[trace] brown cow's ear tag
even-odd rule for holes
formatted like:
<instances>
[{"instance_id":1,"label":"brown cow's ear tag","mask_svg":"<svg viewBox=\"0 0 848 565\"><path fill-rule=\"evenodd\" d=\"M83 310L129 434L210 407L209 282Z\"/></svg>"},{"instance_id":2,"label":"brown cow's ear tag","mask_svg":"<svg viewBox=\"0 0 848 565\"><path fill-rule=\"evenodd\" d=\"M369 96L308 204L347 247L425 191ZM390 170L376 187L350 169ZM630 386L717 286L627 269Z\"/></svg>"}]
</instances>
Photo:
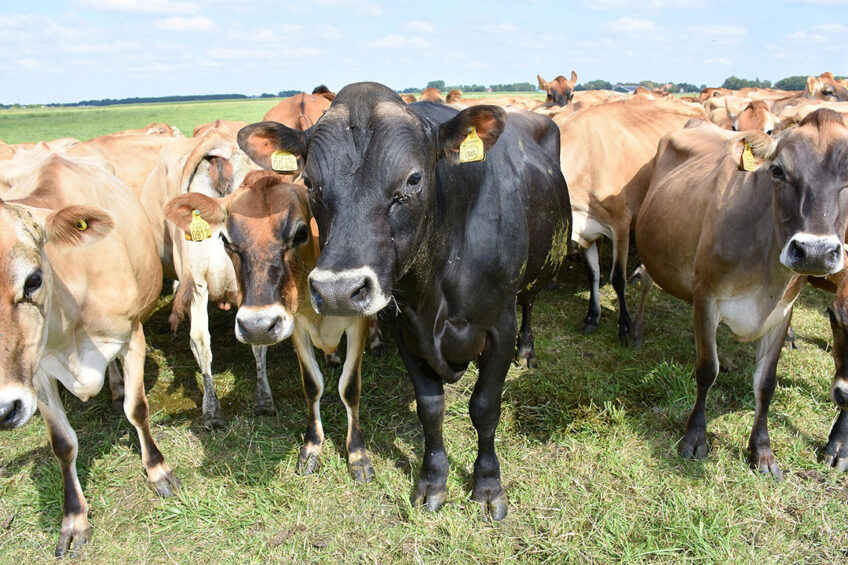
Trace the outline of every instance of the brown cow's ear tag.
<instances>
[{"instance_id":1,"label":"brown cow's ear tag","mask_svg":"<svg viewBox=\"0 0 848 565\"><path fill-rule=\"evenodd\" d=\"M79 219L74 222L74 226L77 230L81 231L85 231L88 227L88 222L84 219Z\"/></svg>"},{"instance_id":2,"label":"brown cow's ear tag","mask_svg":"<svg viewBox=\"0 0 848 565\"><path fill-rule=\"evenodd\" d=\"M271 158L271 167L274 171L281 172L293 172L297 170L298 166L296 157L292 154L281 150L277 150L272 153Z\"/></svg>"},{"instance_id":3,"label":"brown cow's ear tag","mask_svg":"<svg viewBox=\"0 0 848 565\"><path fill-rule=\"evenodd\" d=\"M743 170L750 172L756 170L756 165L755 160L750 144L746 141L744 147L742 154L742 166Z\"/></svg>"},{"instance_id":4,"label":"brown cow's ear tag","mask_svg":"<svg viewBox=\"0 0 848 565\"><path fill-rule=\"evenodd\" d=\"M212 233L211 228L208 222L202 218L198 210L194 210L192 213L192 219L189 228L189 233L185 233L186 240L197 242L212 238Z\"/></svg>"},{"instance_id":5,"label":"brown cow's ear tag","mask_svg":"<svg viewBox=\"0 0 848 565\"><path fill-rule=\"evenodd\" d=\"M468 126L468 134L464 141L460 143L459 155L459 159L461 163L482 161L485 160L485 153L483 141L478 137L475 126Z\"/></svg>"}]
</instances>

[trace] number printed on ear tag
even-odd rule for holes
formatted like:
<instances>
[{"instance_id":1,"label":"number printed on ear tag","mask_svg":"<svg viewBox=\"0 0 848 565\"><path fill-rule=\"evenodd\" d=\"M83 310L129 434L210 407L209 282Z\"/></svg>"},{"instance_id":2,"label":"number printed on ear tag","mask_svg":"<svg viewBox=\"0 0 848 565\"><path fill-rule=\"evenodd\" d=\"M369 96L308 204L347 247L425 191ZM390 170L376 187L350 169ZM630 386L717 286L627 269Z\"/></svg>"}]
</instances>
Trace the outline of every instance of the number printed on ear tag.
<instances>
[{"instance_id":1,"label":"number printed on ear tag","mask_svg":"<svg viewBox=\"0 0 848 565\"><path fill-rule=\"evenodd\" d=\"M278 172L292 172L297 170L298 166L296 157L292 154L281 150L277 150L272 153L271 158L271 168Z\"/></svg>"},{"instance_id":2,"label":"number printed on ear tag","mask_svg":"<svg viewBox=\"0 0 848 565\"><path fill-rule=\"evenodd\" d=\"M189 228L189 233L184 234L187 240L188 240L197 242L212 238L212 233L210 225L207 221L202 218L198 210L194 210L192 213L192 219Z\"/></svg>"},{"instance_id":3,"label":"number printed on ear tag","mask_svg":"<svg viewBox=\"0 0 848 565\"><path fill-rule=\"evenodd\" d=\"M477 134L475 126L468 126L468 134L465 140L460 144L459 159L461 163L483 161L485 158L484 144Z\"/></svg>"}]
</instances>

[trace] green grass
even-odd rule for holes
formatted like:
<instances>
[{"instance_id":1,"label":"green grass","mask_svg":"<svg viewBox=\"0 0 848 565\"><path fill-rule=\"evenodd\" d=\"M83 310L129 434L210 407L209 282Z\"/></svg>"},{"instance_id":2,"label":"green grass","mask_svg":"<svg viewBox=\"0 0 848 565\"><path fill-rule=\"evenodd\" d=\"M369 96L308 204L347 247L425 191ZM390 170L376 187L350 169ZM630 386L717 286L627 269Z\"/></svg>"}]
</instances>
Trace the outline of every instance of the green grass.
<instances>
[{"instance_id":1,"label":"green grass","mask_svg":"<svg viewBox=\"0 0 848 565\"><path fill-rule=\"evenodd\" d=\"M835 414L827 393L833 365L827 349L831 333L822 311L832 298L808 288L799 299L793 324L800 338L801 350L783 352L771 415L772 443L787 477L783 484L755 474L746 465L746 446L755 407L751 387L755 346L734 343L723 329L718 336L722 369L708 402L710 456L703 462L683 461L675 451L694 397L691 307L656 291L652 297L643 348L623 349L617 342L613 291L603 286L603 318L597 334L585 337L577 331L588 299L581 267L569 261L555 290L541 293L534 318L540 367L532 372L513 367L507 378L497 445L511 510L502 524L484 523L469 491L477 440L466 412L476 370L448 388L445 433L451 466L448 504L432 515L408 503L424 449L411 389L392 344L383 357L365 356L362 425L378 477L372 484L358 485L347 475L344 456L345 411L335 389L339 371L329 370L322 413L328 439L318 473L300 478L294 471L306 419L295 354L287 341L269 351L269 376L279 415L255 418L251 411L254 371L251 352L232 337L233 314L214 312L212 323L215 378L229 427L212 433L200 426L200 383L184 326L175 338L167 333L168 297L146 326L148 349L146 373L156 441L184 485L179 497L160 501L146 488L135 433L124 418L113 415L106 391L85 404L68 397L66 405L81 446L78 466L95 533L77 563L835 563L848 556L847 481L816 461ZM0 563L48 562L61 517L61 479L38 415L22 429L0 434L0 524L13 515L9 528L0 528ZM628 289L634 307L639 289Z\"/></svg>"}]
</instances>

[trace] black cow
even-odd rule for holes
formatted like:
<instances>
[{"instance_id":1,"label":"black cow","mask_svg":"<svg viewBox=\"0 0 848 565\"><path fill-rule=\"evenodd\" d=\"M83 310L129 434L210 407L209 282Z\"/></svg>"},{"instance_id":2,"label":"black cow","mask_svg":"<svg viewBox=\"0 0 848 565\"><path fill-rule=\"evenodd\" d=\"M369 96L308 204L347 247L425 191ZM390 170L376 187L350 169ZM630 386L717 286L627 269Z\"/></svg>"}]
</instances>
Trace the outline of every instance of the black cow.
<instances>
[{"instance_id":1,"label":"black cow","mask_svg":"<svg viewBox=\"0 0 848 565\"><path fill-rule=\"evenodd\" d=\"M282 149L305 159L305 179L322 240L323 252L309 279L313 306L321 315L373 315L388 305L400 314L394 337L416 392L418 415L424 429L425 453L420 477L412 497L414 503L426 503L429 510L438 510L446 500L448 461L441 432L445 409L443 383L457 381L475 360L480 373L470 401L470 415L478 436L478 455L474 467L473 497L493 519L500 520L508 513L494 443L504 379L514 353L516 334L516 295L525 312L519 347L529 361L533 351L528 316L536 290L550 280L565 254L570 234L570 207L566 184L559 167L559 131L552 121L540 116L483 105L457 112L447 106L425 103L406 105L396 93L377 83L356 83L343 88L321 120L303 133L270 121L242 128L238 143L260 166L269 167L271 152ZM473 128L486 150L485 161L460 163L458 150Z\"/></svg>"}]
</instances>

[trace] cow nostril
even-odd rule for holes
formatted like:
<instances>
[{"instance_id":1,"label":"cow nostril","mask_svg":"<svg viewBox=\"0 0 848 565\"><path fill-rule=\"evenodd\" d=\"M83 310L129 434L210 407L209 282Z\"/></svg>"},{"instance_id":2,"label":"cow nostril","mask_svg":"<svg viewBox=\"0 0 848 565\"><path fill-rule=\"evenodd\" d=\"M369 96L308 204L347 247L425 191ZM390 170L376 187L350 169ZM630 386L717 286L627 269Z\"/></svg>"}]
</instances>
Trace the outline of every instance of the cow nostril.
<instances>
[{"instance_id":1,"label":"cow nostril","mask_svg":"<svg viewBox=\"0 0 848 565\"><path fill-rule=\"evenodd\" d=\"M248 333L247 328L246 328L241 320L237 318L236 320L236 324L238 328L240 334L244 336L248 335Z\"/></svg>"},{"instance_id":2,"label":"cow nostril","mask_svg":"<svg viewBox=\"0 0 848 565\"><path fill-rule=\"evenodd\" d=\"M840 407L845 405L846 399L844 392L838 387L834 387L832 395L834 403Z\"/></svg>"},{"instance_id":3,"label":"cow nostril","mask_svg":"<svg viewBox=\"0 0 848 565\"><path fill-rule=\"evenodd\" d=\"M803 261L806 257L806 252L802 246L796 241L792 241L790 251L793 258L797 261Z\"/></svg>"},{"instance_id":4,"label":"cow nostril","mask_svg":"<svg viewBox=\"0 0 848 565\"><path fill-rule=\"evenodd\" d=\"M357 303L361 303L365 302L369 298L370 290L370 281L366 278L362 278L360 284L356 285L355 290L351 293L350 297L353 302Z\"/></svg>"},{"instance_id":5,"label":"cow nostril","mask_svg":"<svg viewBox=\"0 0 848 565\"><path fill-rule=\"evenodd\" d=\"M18 399L1 407L0 408L0 427L10 427L16 418L22 407L22 401L19 399Z\"/></svg>"},{"instance_id":6,"label":"cow nostril","mask_svg":"<svg viewBox=\"0 0 848 565\"><path fill-rule=\"evenodd\" d=\"M273 321L268 328L268 334L272 335L279 333L282 323L282 316L276 316Z\"/></svg>"},{"instance_id":7,"label":"cow nostril","mask_svg":"<svg viewBox=\"0 0 848 565\"><path fill-rule=\"evenodd\" d=\"M313 303L316 307L320 307L323 303L323 299L320 293L315 286L314 281L309 280L309 288Z\"/></svg>"}]
</instances>

